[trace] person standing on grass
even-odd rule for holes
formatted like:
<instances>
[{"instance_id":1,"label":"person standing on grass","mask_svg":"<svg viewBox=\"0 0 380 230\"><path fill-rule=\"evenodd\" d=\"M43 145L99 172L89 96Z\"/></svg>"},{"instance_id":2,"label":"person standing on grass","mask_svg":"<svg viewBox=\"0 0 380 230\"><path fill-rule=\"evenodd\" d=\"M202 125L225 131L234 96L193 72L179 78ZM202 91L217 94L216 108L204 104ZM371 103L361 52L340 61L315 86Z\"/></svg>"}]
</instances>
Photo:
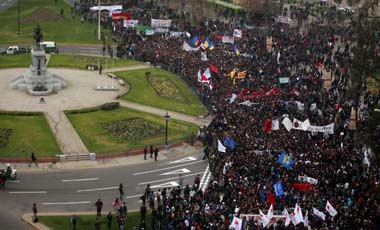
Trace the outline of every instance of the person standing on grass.
<instances>
[{"instance_id":1,"label":"person standing on grass","mask_svg":"<svg viewBox=\"0 0 380 230\"><path fill-rule=\"evenodd\" d=\"M107 230L111 230L112 228L112 219L113 217L111 212L109 212L106 218L107 218Z\"/></svg>"},{"instance_id":2,"label":"person standing on grass","mask_svg":"<svg viewBox=\"0 0 380 230\"><path fill-rule=\"evenodd\" d=\"M145 218L147 210L146 206L144 204L140 207L141 221L144 221L145 223Z\"/></svg>"},{"instance_id":3,"label":"person standing on grass","mask_svg":"<svg viewBox=\"0 0 380 230\"><path fill-rule=\"evenodd\" d=\"M119 187L119 197L120 201L122 201L124 196L123 184L120 184Z\"/></svg>"},{"instance_id":4,"label":"person standing on grass","mask_svg":"<svg viewBox=\"0 0 380 230\"><path fill-rule=\"evenodd\" d=\"M99 198L95 204L95 205L97 209L97 215L96 213L97 217L99 217L101 216L102 206L103 208L103 203L101 199Z\"/></svg>"},{"instance_id":5,"label":"person standing on grass","mask_svg":"<svg viewBox=\"0 0 380 230\"><path fill-rule=\"evenodd\" d=\"M95 229L96 230L101 230L101 222L99 218L100 217L96 217L95 224L94 223Z\"/></svg>"},{"instance_id":6,"label":"person standing on grass","mask_svg":"<svg viewBox=\"0 0 380 230\"><path fill-rule=\"evenodd\" d=\"M71 219L70 220L70 221L72 225L72 230L77 230L77 216L76 215L72 215Z\"/></svg>"},{"instance_id":7,"label":"person standing on grass","mask_svg":"<svg viewBox=\"0 0 380 230\"><path fill-rule=\"evenodd\" d=\"M146 160L147 152L148 152L147 147L148 146L145 146L144 151L144 160Z\"/></svg>"},{"instance_id":8,"label":"person standing on grass","mask_svg":"<svg viewBox=\"0 0 380 230\"><path fill-rule=\"evenodd\" d=\"M117 213L120 207L120 203L118 198L116 197L113 202L112 205L114 209L114 212Z\"/></svg>"}]
</instances>

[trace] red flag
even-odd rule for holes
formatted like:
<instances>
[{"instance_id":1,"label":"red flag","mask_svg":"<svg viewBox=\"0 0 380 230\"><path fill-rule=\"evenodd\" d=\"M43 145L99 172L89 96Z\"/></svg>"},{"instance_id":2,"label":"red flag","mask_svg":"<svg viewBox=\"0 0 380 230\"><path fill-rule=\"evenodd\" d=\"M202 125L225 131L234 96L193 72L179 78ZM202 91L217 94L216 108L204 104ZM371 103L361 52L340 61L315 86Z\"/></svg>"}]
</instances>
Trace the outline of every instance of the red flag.
<instances>
[{"instance_id":1,"label":"red flag","mask_svg":"<svg viewBox=\"0 0 380 230\"><path fill-rule=\"evenodd\" d=\"M209 66L212 72L217 73L218 75L219 71L218 68L214 65L213 64L209 64Z\"/></svg>"},{"instance_id":2,"label":"red flag","mask_svg":"<svg viewBox=\"0 0 380 230\"><path fill-rule=\"evenodd\" d=\"M275 201L274 194L273 196L272 190L271 190L268 195L267 200L267 201L273 205L274 205Z\"/></svg>"},{"instance_id":3,"label":"red flag","mask_svg":"<svg viewBox=\"0 0 380 230\"><path fill-rule=\"evenodd\" d=\"M264 131L266 132L270 132L272 129L272 120L270 119L266 119L264 122Z\"/></svg>"},{"instance_id":4,"label":"red flag","mask_svg":"<svg viewBox=\"0 0 380 230\"><path fill-rule=\"evenodd\" d=\"M112 13L112 20L118 20L122 19L129 20L131 19L131 14L129 13Z\"/></svg>"},{"instance_id":5,"label":"red flag","mask_svg":"<svg viewBox=\"0 0 380 230\"><path fill-rule=\"evenodd\" d=\"M292 183L292 187L298 190L303 191L308 191L312 189L312 185L308 183L301 183L295 184L297 183L293 184Z\"/></svg>"}]
</instances>

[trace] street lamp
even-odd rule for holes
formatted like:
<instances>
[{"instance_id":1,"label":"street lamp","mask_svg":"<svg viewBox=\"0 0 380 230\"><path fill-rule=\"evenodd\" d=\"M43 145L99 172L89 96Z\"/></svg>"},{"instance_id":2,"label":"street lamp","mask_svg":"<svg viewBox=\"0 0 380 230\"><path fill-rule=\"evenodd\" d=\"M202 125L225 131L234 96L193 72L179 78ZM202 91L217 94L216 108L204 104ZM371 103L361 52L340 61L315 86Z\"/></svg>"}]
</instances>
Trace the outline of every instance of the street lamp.
<instances>
[{"instance_id":1,"label":"street lamp","mask_svg":"<svg viewBox=\"0 0 380 230\"><path fill-rule=\"evenodd\" d=\"M20 0L18 0L18 27L17 34L21 34L20 27Z\"/></svg>"},{"instance_id":2,"label":"street lamp","mask_svg":"<svg viewBox=\"0 0 380 230\"><path fill-rule=\"evenodd\" d=\"M168 122L170 118L169 114L168 113L167 111L166 114L164 116L166 122L165 131L165 145L168 146Z\"/></svg>"}]
</instances>

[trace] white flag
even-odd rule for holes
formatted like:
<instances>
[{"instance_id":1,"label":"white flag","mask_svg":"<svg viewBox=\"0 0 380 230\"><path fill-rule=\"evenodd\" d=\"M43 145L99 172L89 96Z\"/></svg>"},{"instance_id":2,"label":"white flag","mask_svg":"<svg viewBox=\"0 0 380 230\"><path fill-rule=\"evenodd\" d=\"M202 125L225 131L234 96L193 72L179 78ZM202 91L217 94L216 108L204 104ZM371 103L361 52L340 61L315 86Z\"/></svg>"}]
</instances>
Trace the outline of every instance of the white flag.
<instances>
[{"instance_id":1,"label":"white flag","mask_svg":"<svg viewBox=\"0 0 380 230\"><path fill-rule=\"evenodd\" d=\"M327 201L325 209L333 218L336 214L337 216L337 211L335 209L330 203L331 202Z\"/></svg>"},{"instance_id":2,"label":"white flag","mask_svg":"<svg viewBox=\"0 0 380 230\"><path fill-rule=\"evenodd\" d=\"M218 138L218 151L220 152L224 152L225 154L226 150L226 147L224 146L223 145Z\"/></svg>"},{"instance_id":3,"label":"white flag","mask_svg":"<svg viewBox=\"0 0 380 230\"><path fill-rule=\"evenodd\" d=\"M307 227L308 227L309 223L308 218L308 211L306 211L304 220L303 221L304 226Z\"/></svg>"},{"instance_id":4,"label":"white flag","mask_svg":"<svg viewBox=\"0 0 380 230\"><path fill-rule=\"evenodd\" d=\"M267 216L268 220L270 221L272 218L274 214L273 205L272 203L268 211Z\"/></svg>"},{"instance_id":5,"label":"white flag","mask_svg":"<svg viewBox=\"0 0 380 230\"><path fill-rule=\"evenodd\" d=\"M313 207L313 214L319 217L323 220L325 220L325 214L317 209Z\"/></svg>"},{"instance_id":6,"label":"white flag","mask_svg":"<svg viewBox=\"0 0 380 230\"><path fill-rule=\"evenodd\" d=\"M300 111L304 111L304 103L298 102L300 101L295 101L295 102L297 105L298 110Z\"/></svg>"},{"instance_id":7,"label":"white flag","mask_svg":"<svg viewBox=\"0 0 380 230\"><path fill-rule=\"evenodd\" d=\"M282 121L282 123L288 132L290 132L290 130L291 130L293 126L291 120L287 117L285 117Z\"/></svg>"},{"instance_id":8,"label":"white flag","mask_svg":"<svg viewBox=\"0 0 380 230\"><path fill-rule=\"evenodd\" d=\"M270 221L266 215L259 209L260 217L262 223L265 228L269 223Z\"/></svg>"},{"instance_id":9,"label":"white flag","mask_svg":"<svg viewBox=\"0 0 380 230\"><path fill-rule=\"evenodd\" d=\"M211 77L211 73L209 68L208 68L204 71L203 75L208 79L212 78Z\"/></svg>"},{"instance_id":10,"label":"white flag","mask_svg":"<svg viewBox=\"0 0 380 230\"><path fill-rule=\"evenodd\" d=\"M368 157L368 151L366 148L364 151L364 155L363 164L367 165L368 167L370 164Z\"/></svg>"},{"instance_id":11,"label":"white flag","mask_svg":"<svg viewBox=\"0 0 380 230\"><path fill-rule=\"evenodd\" d=\"M299 205L297 203L295 207L295 208L292 214L292 221L295 226L300 223L303 222L303 216L302 211Z\"/></svg>"},{"instance_id":12,"label":"white flag","mask_svg":"<svg viewBox=\"0 0 380 230\"><path fill-rule=\"evenodd\" d=\"M283 215L285 215L285 227L288 227L290 223L291 219L290 221L290 216L286 208L285 208L283 212Z\"/></svg>"},{"instance_id":13,"label":"white flag","mask_svg":"<svg viewBox=\"0 0 380 230\"><path fill-rule=\"evenodd\" d=\"M232 104L235 100L237 97L238 96L234 93L232 93L230 100L230 102L228 103Z\"/></svg>"},{"instance_id":14,"label":"white flag","mask_svg":"<svg viewBox=\"0 0 380 230\"><path fill-rule=\"evenodd\" d=\"M233 36L234 37L242 38L242 30L236 29L234 29Z\"/></svg>"},{"instance_id":15,"label":"white flag","mask_svg":"<svg viewBox=\"0 0 380 230\"><path fill-rule=\"evenodd\" d=\"M237 230L241 230L242 226L242 219L238 218L239 217L234 217L230 225L230 229L233 228L231 229Z\"/></svg>"},{"instance_id":16,"label":"white flag","mask_svg":"<svg viewBox=\"0 0 380 230\"><path fill-rule=\"evenodd\" d=\"M277 119L273 120L272 121L272 125L271 130L279 130L279 120Z\"/></svg>"},{"instance_id":17,"label":"white flag","mask_svg":"<svg viewBox=\"0 0 380 230\"><path fill-rule=\"evenodd\" d=\"M201 70L199 70L198 73L197 78L198 76L198 82L202 82Z\"/></svg>"}]
</instances>

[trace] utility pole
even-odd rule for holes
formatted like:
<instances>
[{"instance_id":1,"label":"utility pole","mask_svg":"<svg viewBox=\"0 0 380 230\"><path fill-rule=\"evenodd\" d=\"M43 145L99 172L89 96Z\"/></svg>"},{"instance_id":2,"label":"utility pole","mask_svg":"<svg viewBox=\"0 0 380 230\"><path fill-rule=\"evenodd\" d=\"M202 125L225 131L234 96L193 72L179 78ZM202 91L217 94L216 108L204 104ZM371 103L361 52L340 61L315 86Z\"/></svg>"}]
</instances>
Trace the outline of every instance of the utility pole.
<instances>
[{"instance_id":1,"label":"utility pole","mask_svg":"<svg viewBox=\"0 0 380 230\"><path fill-rule=\"evenodd\" d=\"M17 34L21 34L20 27L20 0L18 0L18 27Z\"/></svg>"},{"instance_id":2,"label":"utility pole","mask_svg":"<svg viewBox=\"0 0 380 230\"><path fill-rule=\"evenodd\" d=\"M100 22L101 18L100 20L101 15L100 4L100 0L98 0L98 39L100 42L101 38L100 26Z\"/></svg>"}]
</instances>

